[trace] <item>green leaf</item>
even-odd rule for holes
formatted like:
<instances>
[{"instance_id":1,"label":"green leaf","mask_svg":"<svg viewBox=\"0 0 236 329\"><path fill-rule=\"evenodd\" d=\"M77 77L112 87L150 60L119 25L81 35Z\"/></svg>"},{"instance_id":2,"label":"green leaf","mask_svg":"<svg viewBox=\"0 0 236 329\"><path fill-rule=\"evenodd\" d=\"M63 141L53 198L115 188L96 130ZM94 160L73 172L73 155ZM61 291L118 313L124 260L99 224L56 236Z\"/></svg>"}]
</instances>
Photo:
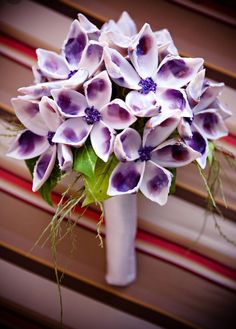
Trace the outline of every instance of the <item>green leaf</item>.
<instances>
[{"instance_id":1,"label":"green leaf","mask_svg":"<svg viewBox=\"0 0 236 329\"><path fill-rule=\"evenodd\" d=\"M208 142L208 152L207 159L209 163L210 167L212 164L212 163L214 156L215 147L213 142L209 141Z\"/></svg>"},{"instance_id":2,"label":"green leaf","mask_svg":"<svg viewBox=\"0 0 236 329\"><path fill-rule=\"evenodd\" d=\"M33 177L33 173L34 167L39 157L35 157L35 158L25 160L25 162L30 172L32 177Z\"/></svg>"},{"instance_id":3,"label":"green leaf","mask_svg":"<svg viewBox=\"0 0 236 329\"><path fill-rule=\"evenodd\" d=\"M101 159L98 159L96 165L94 174L89 177L88 176L84 176L85 189L86 197L83 203L83 206L86 206L90 204L96 202L94 203L102 202L108 198L107 192L109 181L110 176L118 161L114 155L113 155L109 158L108 162L104 163Z\"/></svg>"},{"instance_id":4,"label":"green leaf","mask_svg":"<svg viewBox=\"0 0 236 329\"><path fill-rule=\"evenodd\" d=\"M173 174L173 178L172 179L170 188L169 193L170 194L174 194L176 191L176 178L177 172L176 168L168 168L169 171Z\"/></svg>"},{"instance_id":5,"label":"green leaf","mask_svg":"<svg viewBox=\"0 0 236 329\"><path fill-rule=\"evenodd\" d=\"M42 197L49 205L53 206L52 198L51 197L51 193L53 189L58 183L62 176L62 173L59 167L58 163L56 163L49 177L39 190L40 193ZM27 166L30 172L32 177L33 177L33 175L34 167L38 159L38 157L26 160L25 161Z\"/></svg>"},{"instance_id":6,"label":"green leaf","mask_svg":"<svg viewBox=\"0 0 236 329\"><path fill-rule=\"evenodd\" d=\"M77 172L79 172L89 177L93 175L95 170L96 163L98 158L93 149L91 145L91 144L86 145L85 143L82 148L76 149L74 155L73 170Z\"/></svg>"}]
</instances>

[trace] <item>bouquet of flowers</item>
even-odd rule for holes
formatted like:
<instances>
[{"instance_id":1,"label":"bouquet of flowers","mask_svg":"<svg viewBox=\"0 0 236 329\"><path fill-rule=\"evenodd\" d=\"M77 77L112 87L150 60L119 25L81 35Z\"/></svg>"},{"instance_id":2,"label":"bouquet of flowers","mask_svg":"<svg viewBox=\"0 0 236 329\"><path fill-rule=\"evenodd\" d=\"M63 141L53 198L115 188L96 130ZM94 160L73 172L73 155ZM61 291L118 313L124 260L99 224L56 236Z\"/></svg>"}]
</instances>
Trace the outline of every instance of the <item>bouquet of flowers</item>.
<instances>
[{"instance_id":1,"label":"bouquet of flowers","mask_svg":"<svg viewBox=\"0 0 236 329\"><path fill-rule=\"evenodd\" d=\"M131 194L141 191L146 197L160 205L166 204L169 193L174 192L176 169L194 162L203 170L212 150L212 142L228 134L224 121L231 113L218 98L225 84L211 82L206 79L203 58L185 58L180 56L168 30L153 31L147 22L138 32L134 20L124 11L117 22L110 20L99 29L81 14L73 22L59 54L52 51L37 49L38 63L33 69L34 85L18 89L23 94L12 100L16 115L25 128L20 131L8 153L10 157L26 160L33 174L33 191L40 190L45 199L51 204L50 192L64 175L74 172L84 180L79 200L83 200L83 207L93 203L100 203L112 196Z\"/></svg>"}]
</instances>

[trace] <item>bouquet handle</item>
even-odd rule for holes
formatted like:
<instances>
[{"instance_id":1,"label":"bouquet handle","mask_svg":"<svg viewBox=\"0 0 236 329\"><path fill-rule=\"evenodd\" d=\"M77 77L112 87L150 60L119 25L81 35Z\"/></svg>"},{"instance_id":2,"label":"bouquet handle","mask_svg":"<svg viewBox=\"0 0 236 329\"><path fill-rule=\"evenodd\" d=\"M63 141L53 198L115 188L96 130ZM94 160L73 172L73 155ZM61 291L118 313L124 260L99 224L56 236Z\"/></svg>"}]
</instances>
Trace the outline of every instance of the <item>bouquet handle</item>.
<instances>
[{"instance_id":1,"label":"bouquet handle","mask_svg":"<svg viewBox=\"0 0 236 329\"><path fill-rule=\"evenodd\" d=\"M107 264L106 279L107 283L111 285L121 286L125 286L133 282L136 278L136 265L135 242L137 227L137 198L136 194L132 194L128 195L116 196L109 199L104 202L105 218L106 242L106 260Z\"/></svg>"}]
</instances>

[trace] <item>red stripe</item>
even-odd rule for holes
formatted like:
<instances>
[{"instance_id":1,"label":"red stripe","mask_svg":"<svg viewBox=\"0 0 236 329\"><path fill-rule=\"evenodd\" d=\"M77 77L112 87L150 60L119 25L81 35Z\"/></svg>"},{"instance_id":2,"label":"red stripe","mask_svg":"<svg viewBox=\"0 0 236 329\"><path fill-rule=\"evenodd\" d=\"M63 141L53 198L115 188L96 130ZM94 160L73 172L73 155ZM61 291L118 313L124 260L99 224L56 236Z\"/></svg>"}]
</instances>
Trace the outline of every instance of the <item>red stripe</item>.
<instances>
[{"instance_id":1,"label":"red stripe","mask_svg":"<svg viewBox=\"0 0 236 329\"><path fill-rule=\"evenodd\" d=\"M137 235L137 239L143 242L145 242L159 248L169 251L173 254L179 255L183 257L201 265L213 271L231 279L236 281L236 271L227 266L213 260L194 251L189 252L189 250L175 243L168 241L167 239L161 238L153 234L145 232L143 229L139 229ZM31 189L31 184L28 180L23 179L4 169L0 168L0 173L2 177L14 184L26 190L31 193L33 193ZM91 209L87 209L86 216L96 222L98 221L100 216L99 213ZM60 199L60 195L56 193L53 193L53 200L57 203ZM75 208L77 212L82 213L83 209L79 206ZM179 265L172 261L167 261L177 265ZM150 255L159 258L161 258L157 256L152 254ZM184 266L180 266L181 267L188 271ZM40 197L38 192L35 193ZM145 253L147 252L140 250ZM192 272L196 274L195 272L191 271Z\"/></svg>"},{"instance_id":2,"label":"red stripe","mask_svg":"<svg viewBox=\"0 0 236 329\"><path fill-rule=\"evenodd\" d=\"M236 136L230 133L228 136L222 138L223 141L227 142L227 143L232 145L236 147Z\"/></svg>"},{"instance_id":3,"label":"red stripe","mask_svg":"<svg viewBox=\"0 0 236 329\"><path fill-rule=\"evenodd\" d=\"M0 43L4 44L9 47L15 49L20 52L26 55L27 55L36 61L37 57L35 52L35 48L31 47L27 44L23 42L8 36L4 34L0 34Z\"/></svg>"},{"instance_id":4,"label":"red stripe","mask_svg":"<svg viewBox=\"0 0 236 329\"><path fill-rule=\"evenodd\" d=\"M215 272L216 272L233 280L236 280L236 271L225 265L223 265L216 261L209 258L210 257L203 256L195 252L191 251L178 245L158 237L146 232L139 228L137 237L142 241L146 242L155 246L156 247L169 251L173 254L173 253L195 262L206 267Z\"/></svg>"}]
</instances>

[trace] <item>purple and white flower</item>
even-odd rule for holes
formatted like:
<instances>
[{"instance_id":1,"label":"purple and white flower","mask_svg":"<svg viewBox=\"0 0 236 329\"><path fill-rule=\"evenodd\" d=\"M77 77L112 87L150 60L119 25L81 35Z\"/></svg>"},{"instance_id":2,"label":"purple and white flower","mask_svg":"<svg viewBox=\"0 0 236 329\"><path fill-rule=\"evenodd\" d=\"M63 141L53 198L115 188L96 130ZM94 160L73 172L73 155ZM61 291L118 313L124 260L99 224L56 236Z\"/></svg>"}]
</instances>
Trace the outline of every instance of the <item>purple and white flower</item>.
<instances>
[{"instance_id":1,"label":"purple and white flower","mask_svg":"<svg viewBox=\"0 0 236 329\"><path fill-rule=\"evenodd\" d=\"M19 98L12 99L12 103L14 107L17 116L25 126L27 129L23 130L17 137L13 143L11 148L8 153L8 156L18 159L30 159L39 156L34 168L33 177L33 185L32 190L37 191L49 177L54 167L57 157L59 166L61 171L70 171L73 162L73 158L71 150L69 146L61 144L53 144L52 139L58 126L61 124L62 120L57 109L57 106L53 100L47 97L43 97L39 103L27 100L23 100Z\"/></svg>"},{"instance_id":2,"label":"purple and white flower","mask_svg":"<svg viewBox=\"0 0 236 329\"><path fill-rule=\"evenodd\" d=\"M101 29L101 34L99 40L101 43L105 44L110 47L115 49L125 56L127 55L127 50L133 38L137 33L137 30L135 22L133 20L125 10L121 15L117 22L113 21L115 20L110 20L103 25Z\"/></svg>"},{"instance_id":3,"label":"purple and white flower","mask_svg":"<svg viewBox=\"0 0 236 329\"><path fill-rule=\"evenodd\" d=\"M153 122L147 122L144 131L142 140L138 132L132 128L128 128L116 136L114 148L115 153L120 162L113 171L110 177L108 191L108 195L112 196L116 195L129 194L136 192L139 190L149 199L163 205L167 202L168 193L171 185L172 173L163 167L174 168L187 165L201 155L182 142L175 139L164 141L178 125L181 115L180 110L175 110L173 115L172 111L149 119Z\"/></svg>"},{"instance_id":4,"label":"purple and white flower","mask_svg":"<svg viewBox=\"0 0 236 329\"><path fill-rule=\"evenodd\" d=\"M224 86L224 83L214 83L210 82L205 79L205 70L201 70L189 84L186 90L190 105L191 103L193 114L193 119L191 120L183 118L178 128L180 134L184 139L186 143L194 149L203 155L197 160L202 168L205 168L208 151L208 140L215 140L225 136L228 134L228 130L225 125L224 121L230 114L228 110L220 102L218 98Z\"/></svg>"},{"instance_id":5,"label":"purple and white flower","mask_svg":"<svg viewBox=\"0 0 236 329\"><path fill-rule=\"evenodd\" d=\"M161 107L163 110L176 109L180 109L185 117L191 117L192 113L183 87L191 81L196 75L203 64L202 58L182 58L177 55L169 55L164 58L158 66L158 46L155 35L148 24L144 24L141 30L133 39L128 48L128 52L131 63L126 59L117 51L108 47L104 47L104 59L107 71L110 76L115 83L125 88L132 89L127 96L126 102L135 116L153 116L158 114Z\"/></svg>"},{"instance_id":6,"label":"purple and white flower","mask_svg":"<svg viewBox=\"0 0 236 329\"><path fill-rule=\"evenodd\" d=\"M86 141L89 135L95 153L105 162L108 160L109 156L113 150L113 145L115 134L115 129L122 129L126 128L136 121L135 116L130 113L124 101L117 99L110 101L111 97L112 89L111 83L107 73L103 71L85 83L84 86L85 95L73 90L61 89L52 90L52 95L62 116L67 118L58 128L54 136L52 141L56 143L62 143L80 148Z\"/></svg>"},{"instance_id":7,"label":"purple and white flower","mask_svg":"<svg viewBox=\"0 0 236 329\"><path fill-rule=\"evenodd\" d=\"M79 87L91 76L99 69L103 61L103 45L97 41L95 35L98 39L99 30L90 22L89 22L85 16L79 14L79 20L74 20L71 25L68 35L62 47L61 54L57 54L56 52L38 48L36 51L38 59L38 67L34 67L33 71L35 76L35 85L20 88L19 91L33 99L38 99L44 96L51 96L51 90L61 88L76 89Z\"/></svg>"}]
</instances>

